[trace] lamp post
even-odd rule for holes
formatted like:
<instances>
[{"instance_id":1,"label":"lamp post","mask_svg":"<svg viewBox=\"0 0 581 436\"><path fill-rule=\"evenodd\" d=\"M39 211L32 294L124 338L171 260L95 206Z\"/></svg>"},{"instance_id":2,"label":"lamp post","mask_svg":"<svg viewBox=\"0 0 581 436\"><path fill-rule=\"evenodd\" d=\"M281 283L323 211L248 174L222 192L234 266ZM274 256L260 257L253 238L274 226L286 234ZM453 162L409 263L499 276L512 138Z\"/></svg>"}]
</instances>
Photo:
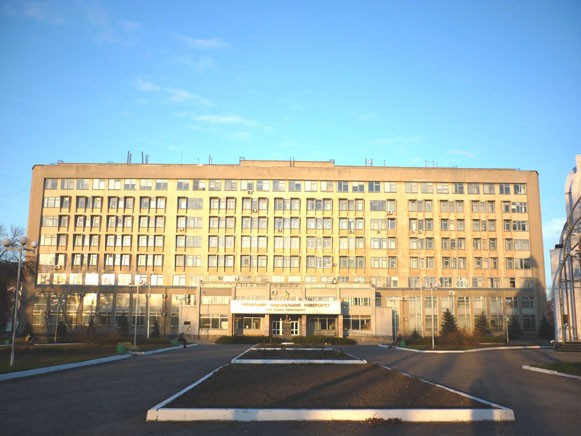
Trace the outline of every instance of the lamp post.
<instances>
[{"instance_id":1,"label":"lamp post","mask_svg":"<svg viewBox=\"0 0 581 436\"><path fill-rule=\"evenodd\" d=\"M431 328L432 350L436 349L435 348L435 332L434 313L434 299L433 294L434 288L438 289L438 283L430 283L430 287L431 309Z\"/></svg>"},{"instance_id":2,"label":"lamp post","mask_svg":"<svg viewBox=\"0 0 581 436\"><path fill-rule=\"evenodd\" d=\"M133 347L136 348L137 332L138 317L139 311L139 287L145 283L141 277L140 278L136 285L136 301L134 305L135 311L134 333Z\"/></svg>"},{"instance_id":3,"label":"lamp post","mask_svg":"<svg viewBox=\"0 0 581 436\"><path fill-rule=\"evenodd\" d=\"M12 241L9 239L4 239L3 244L6 250L13 250L18 252L18 258L17 281L14 297L14 304L12 324L12 339L11 346L10 367L13 367L14 363L15 345L17 325L18 301L20 291L21 283L22 257L24 251L34 251L37 246L37 242L31 242L31 248L27 248L28 238L24 236L18 241Z\"/></svg>"}]
</instances>

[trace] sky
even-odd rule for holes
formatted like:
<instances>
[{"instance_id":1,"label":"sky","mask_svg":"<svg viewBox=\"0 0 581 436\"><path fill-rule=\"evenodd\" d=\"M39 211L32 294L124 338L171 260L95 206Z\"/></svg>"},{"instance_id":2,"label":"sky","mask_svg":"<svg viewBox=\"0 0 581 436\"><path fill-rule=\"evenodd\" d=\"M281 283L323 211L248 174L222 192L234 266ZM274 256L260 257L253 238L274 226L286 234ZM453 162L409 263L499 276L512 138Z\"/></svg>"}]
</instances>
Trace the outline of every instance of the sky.
<instances>
[{"instance_id":1,"label":"sky","mask_svg":"<svg viewBox=\"0 0 581 436\"><path fill-rule=\"evenodd\" d=\"M581 150L581 4L578 0L476 1L319 0L315 1L71 0L4 0L0 1L0 220L5 227L27 225L31 170L34 165L62 162L125 163L129 151L135 164L146 154L150 163L196 163L237 164L240 159L335 160L337 165L363 165L371 158L374 165L415 167L514 168L539 171L545 251L555 246L565 219L564 182ZM548 254L545 261L549 276Z\"/></svg>"}]
</instances>

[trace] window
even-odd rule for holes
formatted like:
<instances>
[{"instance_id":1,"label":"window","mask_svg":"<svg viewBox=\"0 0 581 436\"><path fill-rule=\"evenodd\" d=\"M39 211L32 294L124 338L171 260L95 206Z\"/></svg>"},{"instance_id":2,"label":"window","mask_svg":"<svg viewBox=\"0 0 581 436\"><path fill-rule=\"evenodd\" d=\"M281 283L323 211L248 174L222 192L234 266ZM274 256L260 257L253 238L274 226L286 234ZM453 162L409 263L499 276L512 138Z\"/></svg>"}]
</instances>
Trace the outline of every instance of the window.
<instances>
[{"instance_id":1,"label":"window","mask_svg":"<svg viewBox=\"0 0 581 436\"><path fill-rule=\"evenodd\" d=\"M368 192L373 193L381 192L380 183L381 182L375 181L372 181L368 182Z\"/></svg>"},{"instance_id":2,"label":"window","mask_svg":"<svg viewBox=\"0 0 581 436\"><path fill-rule=\"evenodd\" d=\"M385 182L384 185L384 191L387 193L397 193L397 183L395 182Z\"/></svg>"},{"instance_id":3,"label":"window","mask_svg":"<svg viewBox=\"0 0 581 436\"><path fill-rule=\"evenodd\" d=\"M140 190L152 190L153 188L153 180L151 179L141 179L140 182Z\"/></svg>"},{"instance_id":4,"label":"window","mask_svg":"<svg viewBox=\"0 0 581 436\"><path fill-rule=\"evenodd\" d=\"M79 190L86 190L90 189L90 180L88 179L77 179L77 185L76 189Z\"/></svg>"},{"instance_id":5,"label":"window","mask_svg":"<svg viewBox=\"0 0 581 436\"><path fill-rule=\"evenodd\" d=\"M193 180L192 183L192 190L195 191L204 191L206 188L206 182L202 180Z\"/></svg>"},{"instance_id":6,"label":"window","mask_svg":"<svg viewBox=\"0 0 581 436\"><path fill-rule=\"evenodd\" d=\"M274 180L273 183L273 191L278 192L285 192L286 190L286 182L284 181Z\"/></svg>"},{"instance_id":7,"label":"window","mask_svg":"<svg viewBox=\"0 0 581 436\"><path fill-rule=\"evenodd\" d=\"M480 194L480 185L477 183L468 183L468 193L471 194Z\"/></svg>"},{"instance_id":8,"label":"window","mask_svg":"<svg viewBox=\"0 0 581 436\"><path fill-rule=\"evenodd\" d=\"M125 179L124 182L124 189L127 190L135 190L136 188L136 179Z\"/></svg>"},{"instance_id":9,"label":"window","mask_svg":"<svg viewBox=\"0 0 581 436\"><path fill-rule=\"evenodd\" d=\"M527 193L526 186L526 184L514 184L513 187L514 190L514 194L521 195L523 195Z\"/></svg>"},{"instance_id":10,"label":"window","mask_svg":"<svg viewBox=\"0 0 581 436\"><path fill-rule=\"evenodd\" d=\"M221 191L222 189L222 181L220 180L210 180L209 183L209 191Z\"/></svg>"},{"instance_id":11,"label":"window","mask_svg":"<svg viewBox=\"0 0 581 436\"><path fill-rule=\"evenodd\" d=\"M465 192L463 183L454 183L453 186L453 193L456 194L464 194Z\"/></svg>"},{"instance_id":12,"label":"window","mask_svg":"<svg viewBox=\"0 0 581 436\"><path fill-rule=\"evenodd\" d=\"M190 189L190 181L188 180L180 179L177 181L177 185L176 189L181 191Z\"/></svg>"},{"instance_id":13,"label":"window","mask_svg":"<svg viewBox=\"0 0 581 436\"><path fill-rule=\"evenodd\" d=\"M418 183L416 182L405 182L405 192L408 193L417 193L418 191Z\"/></svg>"},{"instance_id":14,"label":"window","mask_svg":"<svg viewBox=\"0 0 581 436\"><path fill-rule=\"evenodd\" d=\"M344 328L351 330L371 330L371 317L364 315L352 315L344 318Z\"/></svg>"},{"instance_id":15,"label":"window","mask_svg":"<svg viewBox=\"0 0 581 436\"><path fill-rule=\"evenodd\" d=\"M58 189L58 179L45 179L44 188L47 190L54 190Z\"/></svg>"},{"instance_id":16,"label":"window","mask_svg":"<svg viewBox=\"0 0 581 436\"><path fill-rule=\"evenodd\" d=\"M337 184L337 192L349 192L349 187L348 182L344 181L338 181Z\"/></svg>"},{"instance_id":17,"label":"window","mask_svg":"<svg viewBox=\"0 0 581 436\"><path fill-rule=\"evenodd\" d=\"M168 180L166 179L158 179L156 180L155 189L158 190L167 190L168 188Z\"/></svg>"},{"instance_id":18,"label":"window","mask_svg":"<svg viewBox=\"0 0 581 436\"><path fill-rule=\"evenodd\" d=\"M501 183L500 185L499 183L499 190L500 194L506 195L510 195L511 191L510 188L510 184L505 183Z\"/></svg>"},{"instance_id":19,"label":"window","mask_svg":"<svg viewBox=\"0 0 581 436\"><path fill-rule=\"evenodd\" d=\"M72 179L62 179L61 182L61 189L64 190L70 190L74 189L74 180Z\"/></svg>"},{"instance_id":20,"label":"window","mask_svg":"<svg viewBox=\"0 0 581 436\"><path fill-rule=\"evenodd\" d=\"M365 183L359 182L352 182L352 192L363 192L365 191L364 184Z\"/></svg>"},{"instance_id":21,"label":"window","mask_svg":"<svg viewBox=\"0 0 581 436\"><path fill-rule=\"evenodd\" d=\"M485 194L492 195L496 194L496 191L495 184L491 183L484 183L483 186L483 193Z\"/></svg>"}]
</instances>

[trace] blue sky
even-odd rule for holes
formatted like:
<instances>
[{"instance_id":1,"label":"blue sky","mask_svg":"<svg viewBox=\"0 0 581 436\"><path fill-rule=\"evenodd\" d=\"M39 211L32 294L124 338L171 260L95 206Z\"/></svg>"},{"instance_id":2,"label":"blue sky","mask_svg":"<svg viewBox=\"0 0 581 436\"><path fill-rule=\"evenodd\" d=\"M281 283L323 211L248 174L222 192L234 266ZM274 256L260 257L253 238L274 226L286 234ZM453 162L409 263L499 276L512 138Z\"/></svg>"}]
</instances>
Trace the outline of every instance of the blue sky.
<instances>
[{"instance_id":1,"label":"blue sky","mask_svg":"<svg viewBox=\"0 0 581 436\"><path fill-rule=\"evenodd\" d=\"M144 152L152 163L206 163L211 155L214 163L237 163L240 156L252 159L336 160L337 164L365 165L365 159L373 159L375 165L489 167L537 170L540 176L546 250L553 246L564 221L563 183L581 149L581 1L288 1L103 1L25 1L3 0L0 4L0 147L3 165L0 171L0 224L26 226L31 166L56 162L125 162L130 150L136 163Z\"/></svg>"}]
</instances>

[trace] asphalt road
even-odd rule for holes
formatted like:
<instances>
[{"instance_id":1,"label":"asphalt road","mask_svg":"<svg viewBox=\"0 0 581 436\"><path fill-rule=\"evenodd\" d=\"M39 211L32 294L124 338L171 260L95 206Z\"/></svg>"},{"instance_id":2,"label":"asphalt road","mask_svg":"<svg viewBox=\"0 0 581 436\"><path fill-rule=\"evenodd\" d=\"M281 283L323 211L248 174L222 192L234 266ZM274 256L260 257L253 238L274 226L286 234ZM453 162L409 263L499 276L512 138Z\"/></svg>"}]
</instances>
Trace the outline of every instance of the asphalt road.
<instances>
[{"instance_id":1,"label":"asphalt road","mask_svg":"<svg viewBox=\"0 0 581 436\"><path fill-rule=\"evenodd\" d=\"M242 346L200 345L196 347L147 356L140 356L116 362L9 381L0 382L0 435L183 435L187 434L222 435L316 435L329 432L341 435L433 435L577 435L581 428L581 381L522 370L522 364L549 362L559 359L581 361L581 353L557 353L551 350L488 351L464 354L421 354L366 345L341 347L351 354L434 381L511 408L515 411L516 422L506 423L435 424L382 424L325 422L321 423L291 422L245 423L158 423L145 421L147 410L225 363L248 347Z\"/></svg>"}]
</instances>

